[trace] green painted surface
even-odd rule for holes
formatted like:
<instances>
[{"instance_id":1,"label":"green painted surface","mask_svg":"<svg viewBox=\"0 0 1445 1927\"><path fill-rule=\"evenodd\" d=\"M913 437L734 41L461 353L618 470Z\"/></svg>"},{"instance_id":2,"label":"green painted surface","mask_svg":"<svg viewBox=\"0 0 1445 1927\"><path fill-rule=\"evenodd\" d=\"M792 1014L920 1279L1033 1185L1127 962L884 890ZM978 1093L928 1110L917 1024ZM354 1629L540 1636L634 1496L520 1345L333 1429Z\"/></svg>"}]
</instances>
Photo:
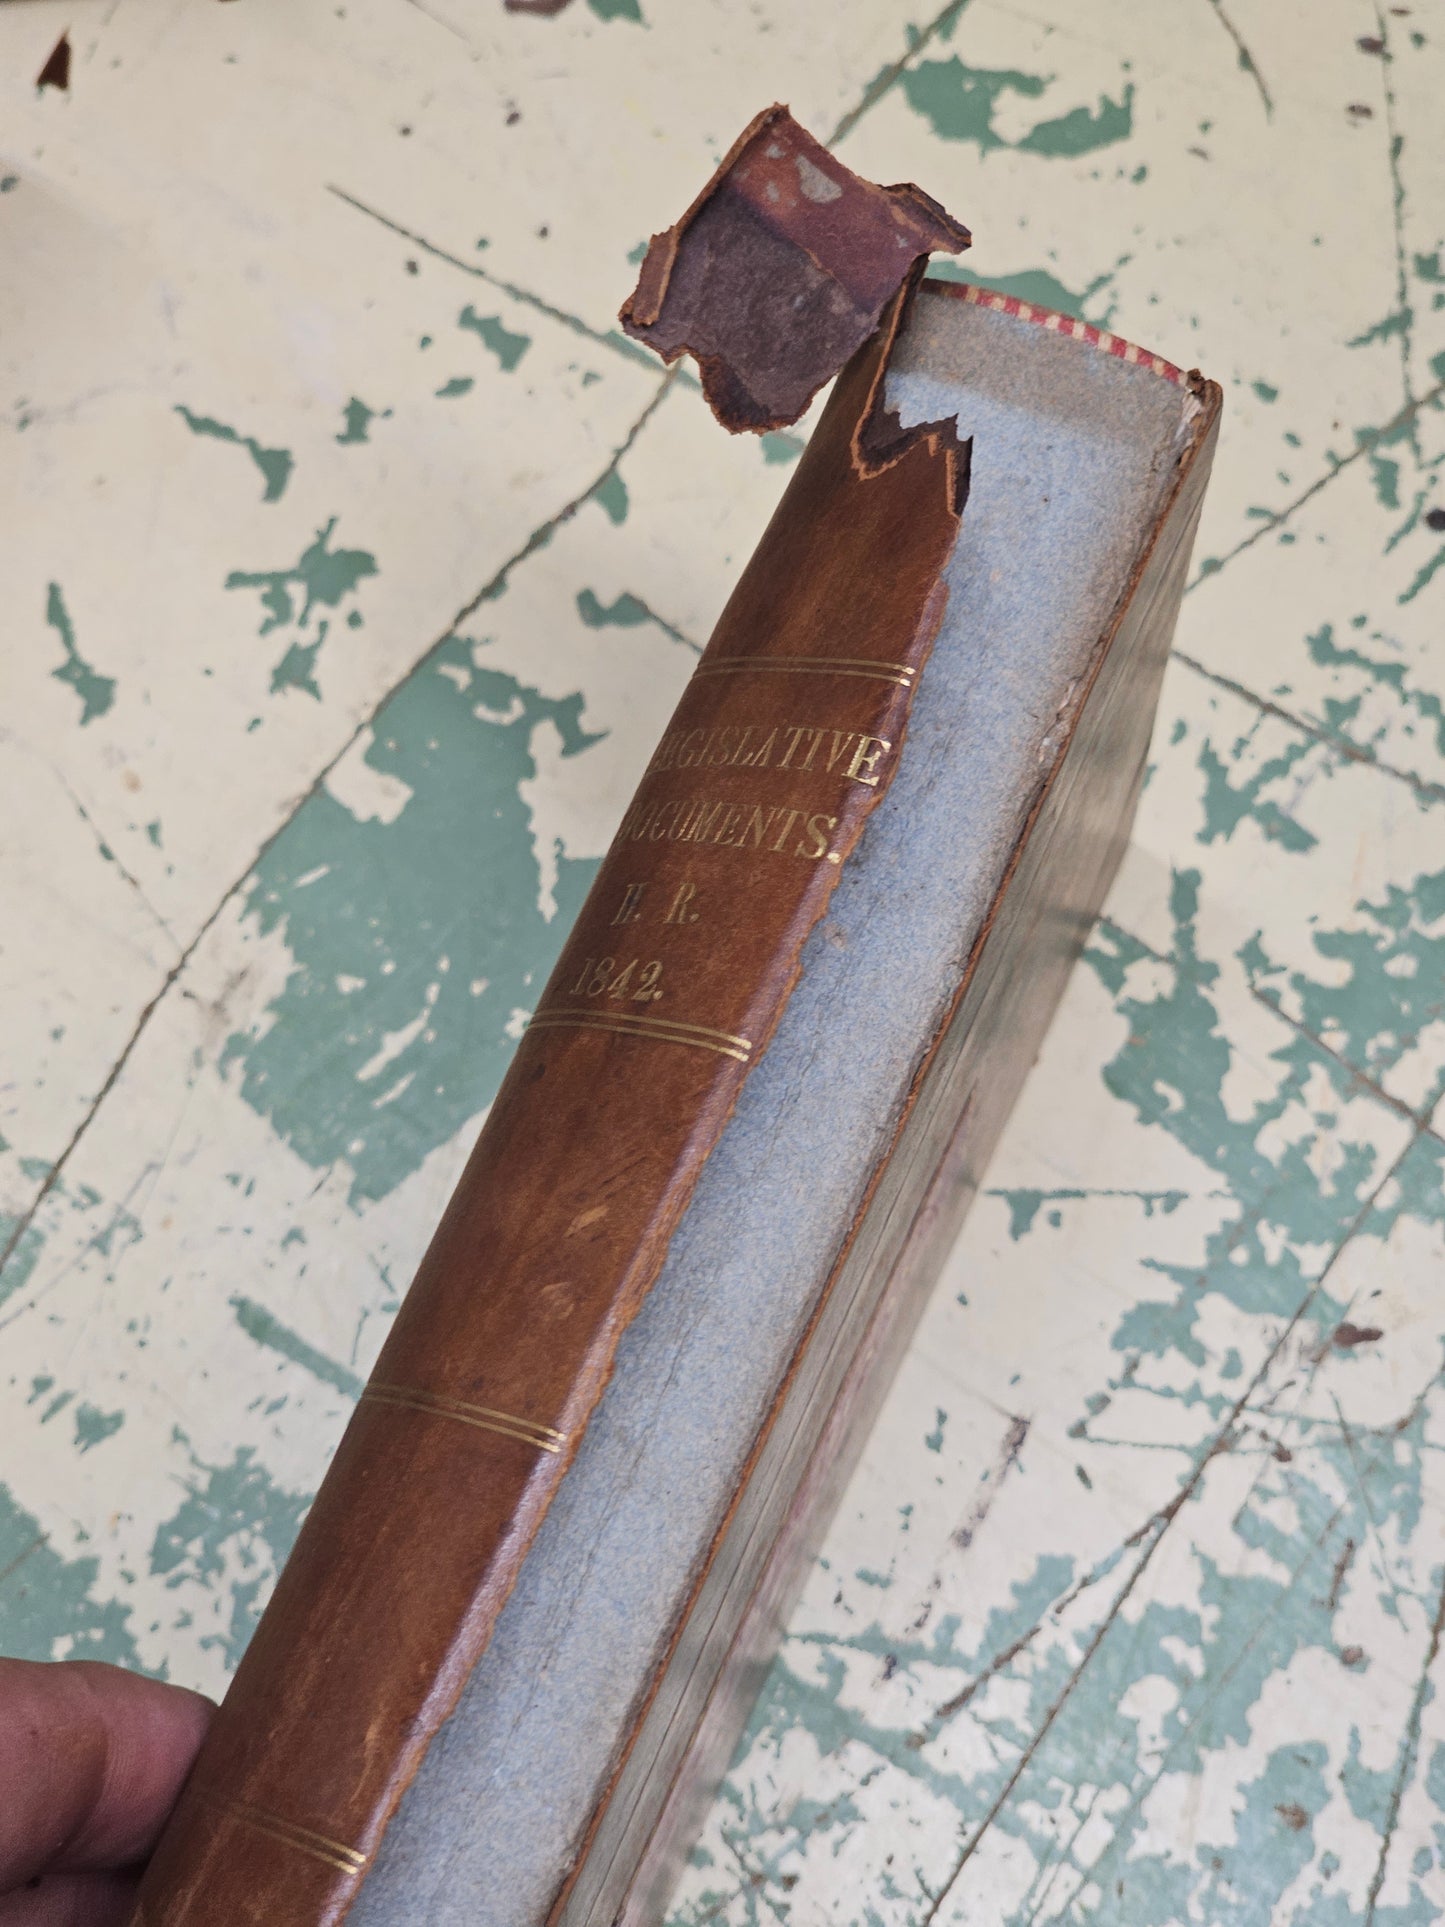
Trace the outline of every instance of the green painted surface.
<instances>
[{"instance_id":1,"label":"green painted surface","mask_svg":"<svg viewBox=\"0 0 1445 1927\"><path fill-rule=\"evenodd\" d=\"M100 1561L84 1552L68 1556L51 1543L51 1534L0 1485L0 1638L5 1656L36 1660L83 1657L142 1669L130 1624L131 1607L105 1595L97 1583Z\"/></svg>"},{"instance_id":2,"label":"green painted surface","mask_svg":"<svg viewBox=\"0 0 1445 1927\"><path fill-rule=\"evenodd\" d=\"M619 472L615 470L608 474L594 492L593 498L604 510L614 525L620 525L626 521L629 507L629 498L625 482Z\"/></svg>"},{"instance_id":3,"label":"green painted surface","mask_svg":"<svg viewBox=\"0 0 1445 1927\"><path fill-rule=\"evenodd\" d=\"M283 496L294 465L294 457L288 449L263 447L256 438L240 434L236 429L213 418L200 415L183 405L178 405L176 410L193 434L240 446L246 450L262 476L264 485L263 502L276 502Z\"/></svg>"},{"instance_id":4,"label":"green painted surface","mask_svg":"<svg viewBox=\"0 0 1445 1927\"><path fill-rule=\"evenodd\" d=\"M598 628L612 626L633 627L649 621L649 611L638 598L627 592L619 593L610 604L603 604L591 589L585 588L577 594L576 602L579 615L589 627Z\"/></svg>"},{"instance_id":5,"label":"green painted surface","mask_svg":"<svg viewBox=\"0 0 1445 1927\"><path fill-rule=\"evenodd\" d=\"M370 426L376 419L390 415L390 410L377 410L353 396L347 403L343 412L343 430L334 438L340 445L360 445L370 442Z\"/></svg>"},{"instance_id":6,"label":"green painted surface","mask_svg":"<svg viewBox=\"0 0 1445 1927\"><path fill-rule=\"evenodd\" d=\"M88 1403L81 1402L74 1415L75 1438L78 1449L83 1453L102 1443L120 1430L126 1420L123 1411L103 1412Z\"/></svg>"},{"instance_id":7,"label":"green painted surface","mask_svg":"<svg viewBox=\"0 0 1445 1927\"><path fill-rule=\"evenodd\" d=\"M1094 107L1079 105L1058 116L1042 118L1017 139L1008 139L996 126L1001 106L1011 96L1034 101L1044 95L1049 79L1013 69L993 70L969 67L955 54L944 60L921 60L904 71L900 84L910 106L927 120L935 133L945 140L973 142L985 154L1004 147L1048 157L1077 157L1126 139L1132 131L1134 87L1125 83L1118 100L1103 96Z\"/></svg>"},{"instance_id":8,"label":"green painted surface","mask_svg":"<svg viewBox=\"0 0 1445 1927\"><path fill-rule=\"evenodd\" d=\"M1080 291L1069 290L1049 269L1033 269L1010 275L978 275L958 261L934 260L930 268L930 278L980 285L1044 308L1103 325L1112 318L1112 306L1101 310L1094 298L1109 287L1114 278L1112 273L1098 274Z\"/></svg>"},{"instance_id":9,"label":"green painted surface","mask_svg":"<svg viewBox=\"0 0 1445 1927\"><path fill-rule=\"evenodd\" d=\"M52 582L48 586L46 606L46 622L59 639L64 655L64 664L50 672L54 679L69 684L80 698L82 707L80 721L82 726L107 713L114 704L116 680L98 673L82 656L77 646L74 628L60 585Z\"/></svg>"},{"instance_id":10,"label":"green painted surface","mask_svg":"<svg viewBox=\"0 0 1445 1927\"><path fill-rule=\"evenodd\" d=\"M289 645L272 670L272 694L293 687L321 700L315 677L316 661L329 629L328 619L316 616L319 609L338 611L346 600L356 594L362 581L378 573L375 557L365 550L331 547L331 539L338 518L332 516L291 567L260 571L232 570L224 580L227 590L259 590L263 618L258 634L263 638L277 631L290 632Z\"/></svg>"},{"instance_id":11,"label":"green painted surface","mask_svg":"<svg viewBox=\"0 0 1445 1927\"><path fill-rule=\"evenodd\" d=\"M469 304L462 309L458 319L458 326L476 334L494 355L505 372L510 372L516 368L531 345L531 338L523 334L509 331L497 316L482 316Z\"/></svg>"},{"instance_id":12,"label":"green painted surface","mask_svg":"<svg viewBox=\"0 0 1445 1927\"><path fill-rule=\"evenodd\" d=\"M238 1297L231 1301L239 1327L260 1346L270 1350L353 1399L359 1395L363 1381L353 1372L308 1343L266 1308L250 1299Z\"/></svg>"},{"instance_id":13,"label":"green painted surface","mask_svg":"<svg viewBox=\"0 0 1445 1927\"><path fill-rule=\"evenodd\" d=\"M311 1497L286 1492L275 1483L249 1447L241 1447L227 1464L209 1465L192 1458L186 1495L173 1514L158 1527L149 1554L149 1572L170 1589L188 1582L212 1585L225 1580L229 1598L229 1625L201 1643L220 1646L229 1666L237 1664L259 1618L260 1606L293 1543Z\"/></svg>"},{"instance_id":14,"label":"green painted surface","mask_svg":"<svg viewBox=\"0 0 1445 1927\"><path fill-rule=\"evenodd\" d=\"M789 464L801 453L804 443L798 436L782 431L771 431L758 438L766 462L770 464Z\"/></svg>"},{"instance_id":15,"label":"green painted surface","mask_svg":"<svg viewBox=\"0 0 1445 1927\"><path fill-rule=\"evenodd\" d=\"M454 636L391 698L377 719L366 765L405 784L410 795L393 822L361 821L325 791L309 799L261 861L245 901L263 930L280 929L293 961L285 987L254 1034L234 1036L222 1057L244 1097L306 1162L320 1168L344 1160L355 1199L382 1197L487 1105L596 865L548 851L555 874L549 901L518 785L534 775L533 735L543 725L557 732L565 756L582 754L598 739L583 729L581 697L547 698L508 675L478 665L472 643ZM479 825L487 835L485 915L477 914L476 846Z\"/></svg>"}]
</instances>

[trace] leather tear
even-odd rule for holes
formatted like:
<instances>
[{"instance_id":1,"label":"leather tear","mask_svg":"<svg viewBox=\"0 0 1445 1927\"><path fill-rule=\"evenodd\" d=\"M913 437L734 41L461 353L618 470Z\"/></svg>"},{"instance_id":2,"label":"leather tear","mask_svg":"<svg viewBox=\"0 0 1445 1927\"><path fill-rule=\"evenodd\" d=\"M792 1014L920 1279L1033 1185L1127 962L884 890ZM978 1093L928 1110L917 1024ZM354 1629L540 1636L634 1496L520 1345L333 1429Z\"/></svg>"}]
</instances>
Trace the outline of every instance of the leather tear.
<instances>
[{"instance_id":1,"label":"leather tear","mask_svg":"<svg viewBox=\"0 0 1445 1927\"><path fill-rule=\"evenodd\" d=\"M879 352L870 358L870 386L858 409L851 449L855 470L866 479L894 465L909 450L919 445L944 462L946 495L955 517L961 517L967 498L971 466L972 437L960 437L955 417L912 424L905 428L897 411L886 405L886 380L894 347L902 332L926 266L926 256L917 260L884 313L877 332Z\"/></svg>"},{"instance_id":2,"label":"leather tear","mask_svg":"<svg viewBox=\"0 0 1445 1927\"><path fill-rule=\"evenodd\" d=\"M969 245L970 232L914 184L881 187L852 173L794 119L786 106L775 104L752 120L678 223L652 238L635 289L619 313L623 329L671 363L685 352L695 356L707 402L729 432L764 432L797 422L815 395L884 323L895 338L930 252L958 252ZM880 425L865 461L878 462L889 435ZM912 441L924 431L896 429Z\"/></svg>"}]
</instances>

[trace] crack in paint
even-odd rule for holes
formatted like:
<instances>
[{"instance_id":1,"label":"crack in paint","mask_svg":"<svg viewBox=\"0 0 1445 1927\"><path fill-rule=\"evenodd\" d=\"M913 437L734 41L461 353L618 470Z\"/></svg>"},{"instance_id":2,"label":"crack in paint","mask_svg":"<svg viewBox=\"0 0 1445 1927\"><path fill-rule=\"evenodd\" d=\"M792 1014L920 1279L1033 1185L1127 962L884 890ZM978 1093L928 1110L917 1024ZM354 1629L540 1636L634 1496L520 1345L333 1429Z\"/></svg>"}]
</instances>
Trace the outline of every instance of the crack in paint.
<instances>
[{"instance_id":1,"label":"crack in paint","mask_svg":"<svg viewBox=\"0 0 1445 1927\"><path fill-rule=\"evenodd\" d=\"M1389 778L1407 785L1424 803L1445 802L1445 785L1431 782L1412 771L1385 762L1370 749L1337 731L1311 721L1229 677L1215 671L1181 649L1171 650L1172 657L1197 675L1281 721L1323 746L1336 752L1350 761L1378 771Z\"/></svg>"},{"instance_id":2,"label":"crack in paint","mask_svg":"<svg viewBox=\"0 0 1445 1927\"><path fill-rule=\"evenodd\" d=\"M1259 94L1265 110L1266 119L1273 119L1273 101L1260 69L1242 36L1225 9L1222 0L1210 0L1214 13L1235 46L1240 69L1249 75Z\"/></svg>"},{"instance_id":3,"label":"crack in paint","mask_svg":"<svg viewBox=\"0 0 1445 1927\"><path fill-rule=\"evenodd\" d=\"M326 191L353 209L436 258L485 283L524 305L560 324L571 332L655 372L656 362L652 354L616 330L599 331L579 317L447 250L366 203L338 185L327 184Z\"/></svg>"},{"instance_id":4,"label":"crack in paint","mask_svg":"<svg viewBox=\"0 0 1445 1927\"><path fill-rule=\"evenodd\" d=\"M1270 512L1266 520L1221 557L1206 557L1200 563L1185 593L1191 593L1266 536L1287 527L1297 513L1343 473L1369 452L1369 448L1408 428L1424 408L1437 406L1445 395L1445 378L1422 395L1409 401L1377 434L1371 444L1361 443L1347 456L1331 459L1331 466L1280 512Z\"/></svg>"}]
</instances>

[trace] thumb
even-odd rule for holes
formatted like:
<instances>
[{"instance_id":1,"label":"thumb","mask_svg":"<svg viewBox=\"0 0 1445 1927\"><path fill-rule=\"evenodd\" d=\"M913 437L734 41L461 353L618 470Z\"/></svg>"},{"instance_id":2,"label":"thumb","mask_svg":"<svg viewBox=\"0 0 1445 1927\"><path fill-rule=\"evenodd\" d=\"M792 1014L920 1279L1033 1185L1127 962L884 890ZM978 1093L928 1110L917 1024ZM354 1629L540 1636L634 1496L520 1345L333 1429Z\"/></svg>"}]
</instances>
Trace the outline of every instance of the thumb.
<instances>
[{"instance_id":1,"label":"thumb","mask_svg":"<svg viewBox=\"0 0 1445 1927\"><path fill-rule=\"evenodd\" d=\"M202 1696L95 1662L39 1663L0 1659L0 1893L43 1872L99 1870L129 1866L145 1858L176 1800L215 1708Z\"/></svg>"}]
</instances>

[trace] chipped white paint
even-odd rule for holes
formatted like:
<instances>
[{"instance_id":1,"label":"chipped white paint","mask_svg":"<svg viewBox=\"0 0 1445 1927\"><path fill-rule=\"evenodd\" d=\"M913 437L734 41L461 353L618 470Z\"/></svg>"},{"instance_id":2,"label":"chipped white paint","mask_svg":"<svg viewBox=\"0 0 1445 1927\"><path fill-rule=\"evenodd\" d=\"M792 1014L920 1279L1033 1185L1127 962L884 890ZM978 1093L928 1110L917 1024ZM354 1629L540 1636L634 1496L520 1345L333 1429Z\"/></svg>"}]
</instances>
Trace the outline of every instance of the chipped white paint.
<instances>
[{"instance_id":1,"label":"chipped white paint","mask_svg":"<svg viewBox=\"0 0 1445 1927\"><path fill-rule=\"evenodd\" d=\"M245 1640L580 893L800 444L720 436L697 397L612 332L638 243L674 217L752 112L776 96L873 179L916 179L975 229L967 270L1017 302L1225 380L1227 420L1135 845L810 1586L674 1910L675 1927L1221 1922L1414 1927L1445 1914L1441 1237L1445 1062L1445 490L1445 150L1439 9L979 0L915 22L894 6L579 0L551 21L448 1L62 7L0 8L4 399L13 485L3 525L8 645L0 656L0 1231L13 1248L0 1276L0 1646L31 1653L99 1652L219 1691ZM63 27L76 50L69 97L31 83Z\"/></svg>"}]
</instances>

